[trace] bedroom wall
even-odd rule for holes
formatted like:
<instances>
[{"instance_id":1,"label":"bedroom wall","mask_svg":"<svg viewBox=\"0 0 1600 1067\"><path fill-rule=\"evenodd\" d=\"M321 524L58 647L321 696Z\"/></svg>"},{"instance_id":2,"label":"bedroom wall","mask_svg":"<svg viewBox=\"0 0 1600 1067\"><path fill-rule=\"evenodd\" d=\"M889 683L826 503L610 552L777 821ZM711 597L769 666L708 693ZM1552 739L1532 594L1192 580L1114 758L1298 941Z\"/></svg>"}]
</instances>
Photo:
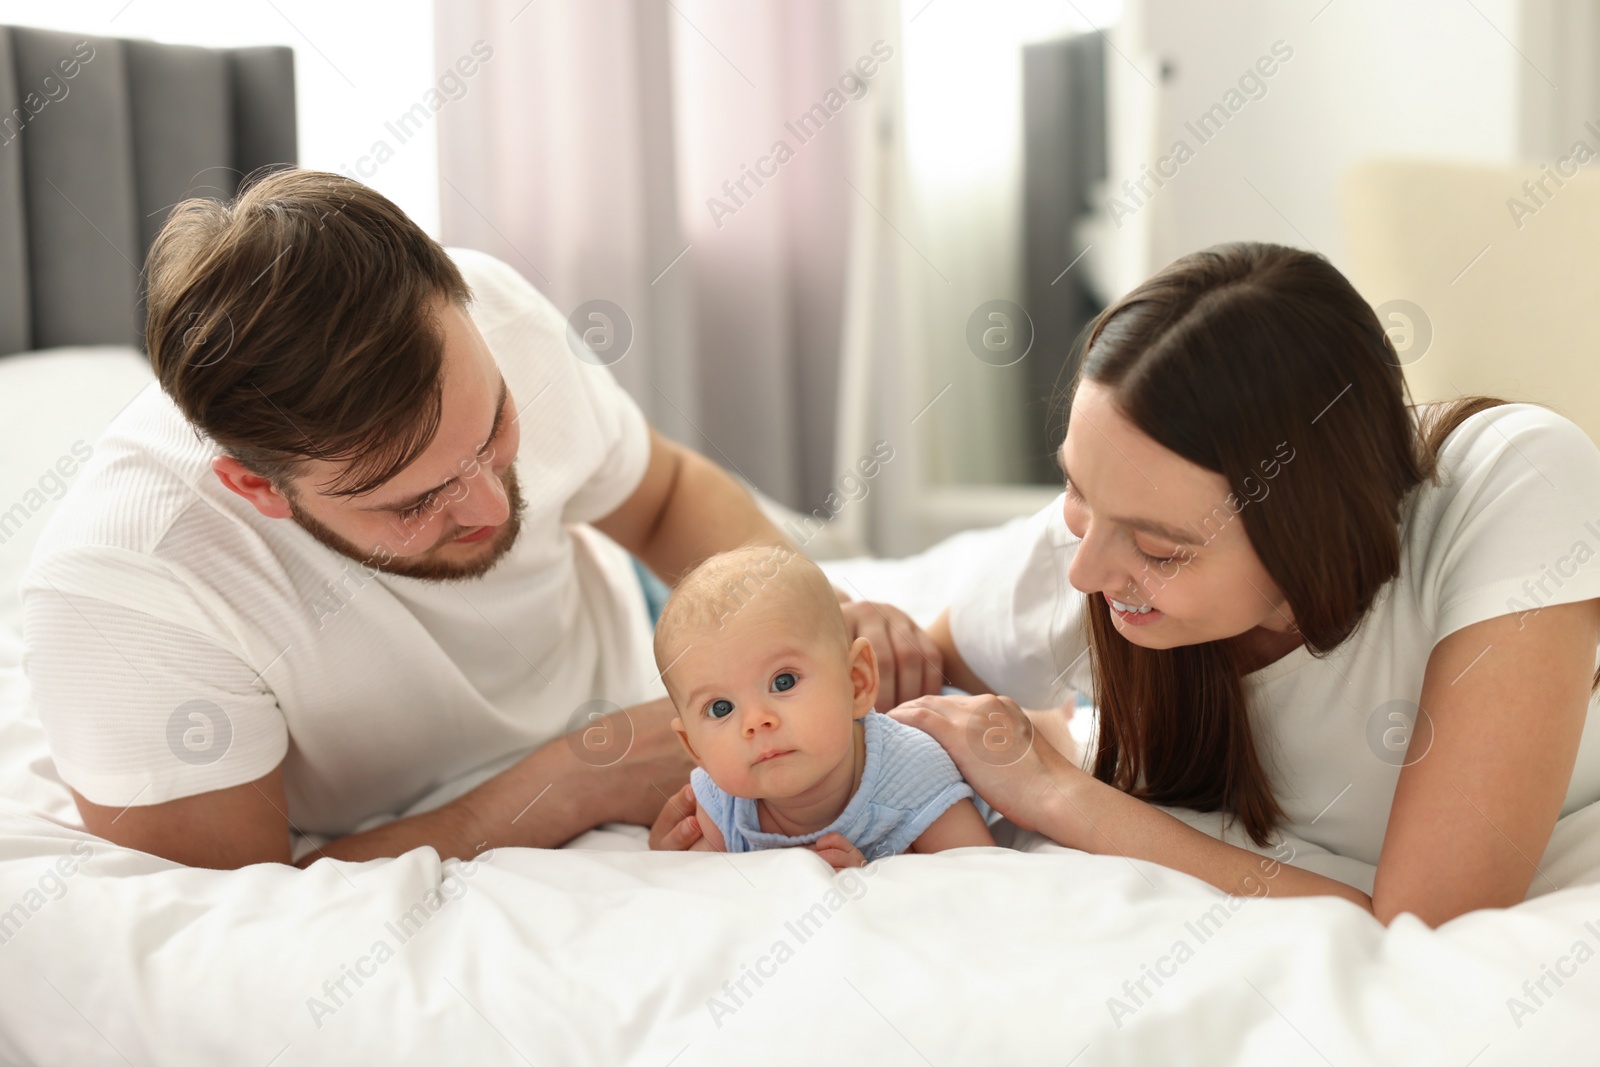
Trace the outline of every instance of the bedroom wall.
<instances>
[{"instance_id":1,"label":"bedroom wall","mask_svg":"<svg viewBox=\"0 0 1600 1067\"><path fill-rule=\"evenodd\" d=\"M1182 253L1225 240L1258 239L1315 247L1342 267L1346 260L1338 191L1352 164L1375 155L1504 164L1518 159L1522 136L1521 97L1532 66L1519 49L1526 0L1420 0L1398 5L1381 0L1253 0L1227 5L1196 5L1185 0L1130 1L1116 39L1130 61L1108 63L1114 110L1112 172L1104 233L1118 248L1107 282L1120 292ZM1191 159L1165 167L1177 174L1140 203L1120 186L1169 155L1181 140L1193 151ZM1221 127L1194 131L1195 120L1227 96L1264 56L1273 73L1245 86L1242 103Z\"/></svg>"}]
</instances>

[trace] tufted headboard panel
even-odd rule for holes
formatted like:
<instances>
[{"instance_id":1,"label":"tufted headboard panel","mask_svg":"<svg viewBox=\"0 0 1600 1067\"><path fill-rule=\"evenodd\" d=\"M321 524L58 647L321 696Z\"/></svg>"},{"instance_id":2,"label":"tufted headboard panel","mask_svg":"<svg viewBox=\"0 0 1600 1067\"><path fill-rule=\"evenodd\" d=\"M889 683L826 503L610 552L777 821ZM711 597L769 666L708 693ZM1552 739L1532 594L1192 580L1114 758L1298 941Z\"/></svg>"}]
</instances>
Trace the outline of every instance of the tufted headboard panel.
<instances>
[{"instance_id":1,"label":"tufted headboard panel","mask_svg":"<svg viewBox=\"0 0 1600 1067\"><path fill-rule=\"evenodd\" d=\"M146 252L172 206L188 196L232 197L243 177L261 166L292 164L297 160L293 52L285 47L217 49L98 37L31 28L0 27L0 355L66 345L111 344L142 346L142 267Z\"/></svg>"}]
</instances>

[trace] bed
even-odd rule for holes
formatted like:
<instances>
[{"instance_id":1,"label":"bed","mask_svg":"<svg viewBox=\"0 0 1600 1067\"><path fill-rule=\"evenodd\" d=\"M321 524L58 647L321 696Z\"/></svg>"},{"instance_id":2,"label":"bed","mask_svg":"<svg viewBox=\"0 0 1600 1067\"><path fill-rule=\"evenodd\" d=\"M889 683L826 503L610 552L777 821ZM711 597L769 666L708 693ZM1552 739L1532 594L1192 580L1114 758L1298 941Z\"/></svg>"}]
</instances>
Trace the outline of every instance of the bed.
<instances>
[{"instance_id":1,"label":"bed","mask_svg":"<svg viewBox=\"0 0 1600 1067\"><path fill-rule=\"evenodd\" d=\"M0 1063L69 1065L418 1063L691 1065L836 1061L883 1064L1422 1063L1489 1065L1594 1061L1600 987L1600 808L1562 820L1527 901L1510 910L1473 913L1433 930L1407 916L1384 928L1355 906L1332 899L1229 898L1194 879L1152 864L1077 853L1001 823L1001 847L880 860L865 872L832 873L818 857L796 850L736 856L648 853L642 827L603 826L559 850L503 849L463 864L422 848L392 860L218 872L187 869L86 835L52 764L22 679L17 577L71 477L61 459L76 456L151 378L135 345L137 305L102 301L98 282L137 295L132 253L145 241L129 191L140 182L135 164L100 167L128 189L62 186L51 169L92 143L132 149L151 118L92 104L124 83L151 65L127 58L141 48L99 41L80 78L82 112L57 109L64 126L36 139L48 158L0 155L0 204L27 233L7 262L0 383ZM289 161L281 141L243 157L238 146L263 143L252 108L283 132L286 54L178 50L163 74L176 101L201 77L233 102L212 116L225 132L177 172L184 183L204 168ZM905 561L827 560L834 578L928 620L996 535L974 530ZM72 41L14 30L0 45L0 94L34 76ZM1368 886L1372 870L1290 839L1298 863ZM86 208L39 207L41 176ZM61 269L61 241L101 264ZM1185 815L1194 824L1221 834L1214 816ZM98 233L119 209L129 227ZM126 139L106 139L119 120Z\"/></svg>"}]
</instances>

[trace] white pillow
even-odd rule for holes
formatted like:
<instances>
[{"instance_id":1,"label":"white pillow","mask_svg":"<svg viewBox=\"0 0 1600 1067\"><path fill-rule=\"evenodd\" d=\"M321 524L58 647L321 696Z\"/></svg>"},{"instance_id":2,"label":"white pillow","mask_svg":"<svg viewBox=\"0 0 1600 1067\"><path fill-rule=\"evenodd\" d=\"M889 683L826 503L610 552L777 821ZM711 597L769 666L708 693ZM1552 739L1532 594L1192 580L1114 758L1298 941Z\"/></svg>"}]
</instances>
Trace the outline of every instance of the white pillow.
<instances>
[{"instance_id":1,"label":"white pillow","mask_svg":"<svg viewBox=\"0 0 1600 1067\"><path fill-rule=\"evenodd\" d=\"M66 347L0 358L0 631L20 632L19 581L38 538L61 496L69 489L104 429L154 377L143 354L126 346Z\"/></svg>"}]
</instances>

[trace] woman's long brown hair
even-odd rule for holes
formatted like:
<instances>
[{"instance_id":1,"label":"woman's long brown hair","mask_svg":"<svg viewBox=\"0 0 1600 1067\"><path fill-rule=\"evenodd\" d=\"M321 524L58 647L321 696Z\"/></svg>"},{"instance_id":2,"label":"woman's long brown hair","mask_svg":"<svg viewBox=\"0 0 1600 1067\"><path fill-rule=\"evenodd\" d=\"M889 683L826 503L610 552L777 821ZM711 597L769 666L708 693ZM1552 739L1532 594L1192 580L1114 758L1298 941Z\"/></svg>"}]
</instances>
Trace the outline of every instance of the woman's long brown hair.
<instances>
[{"instance_id":1,"label":"woman's long brown hair","mask_svg":"<svg viewBox=\"0 0 1600 1067\"><path fill-rule=\"evenodd\" d=\"M1506 401L1470 396L1429 408L1419 425L1413 422L1400 359L1373 310L1342 275L1321 256L1281 246L1239 242L1184 256L1106 309L1085 329L1079 366L1065 405L1085 378L1110 388L1124 417L1165 448L1225 477L1240 502L1259 494L1263 463L1293 452L1264 497L1239 511L1252 546L1291 607L1295 625L1313 656L1326 656L1354 633L1383 586L1399 572L1401 503L1412 489L1435 476L1439 446L1466 418ZM1225 641L1157 650L1142 648L1118 634L1103 596L1088 595L1086 616L1099 721L1095 777L1150 802L1231 814L1260 845L1283 816L1254 738L1238 658Z\"/></svg>"}]
</instances>

